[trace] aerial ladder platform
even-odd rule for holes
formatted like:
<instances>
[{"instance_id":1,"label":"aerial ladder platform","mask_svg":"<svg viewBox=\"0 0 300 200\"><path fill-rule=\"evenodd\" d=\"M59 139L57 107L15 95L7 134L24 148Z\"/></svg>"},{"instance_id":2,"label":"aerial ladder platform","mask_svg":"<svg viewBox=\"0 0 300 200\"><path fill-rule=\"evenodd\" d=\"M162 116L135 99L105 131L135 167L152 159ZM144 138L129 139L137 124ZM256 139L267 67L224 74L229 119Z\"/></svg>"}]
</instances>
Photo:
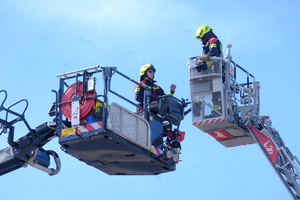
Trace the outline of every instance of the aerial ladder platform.
<instances>
[{"instance_id":1,"label":"aerial ladder platform","mask_svg":"<svg viewBox=\"0 0 300 200\"><path fill-rule=\"evenodd\" d=\"M55 95L55 100L48 114L54 120L42 124L34 129L30 127L25 118L25 112L28 106L27 100L23 99L6 107L7 92L1 89L0 94L3 100L0 105L0 134L7 134L8 147L0 149L0 176L20 168L30 165L51 175L55 175L60 171L61 163L57 153L51 150L46 150L42 147L53 139L57 137L62 150L77 159L110 175L154 175L174 171L180 161L181 143L184 139L184 132L179 130L180 123L186 114L185 108L188 104L185 100L169 95L158 97L158 104L150 105L150 89L145 88L143 107L123 96L113 88L111 82L116 79L112 78L118 75L132 84L140 84L122 73L115 67L105 67L95 66L59 74L59 90L52 90ZM15 126L16 122L23 122L29 133L15 140ZM134 110L130 110L115 102L109 103L109 95L115 95L117 98L133 105ZM54 169L50 167L50 160L52 156L56 165ZM13 107L19 107L20 103L24 105L24 109L18 112ZM137 113L137 109L144 112ZM102 82L96 82L102 78Z\"/></svg>"},{"instance_id":2,"label":"aerial ladder platform","mask_svg":"<svg viewBox=\"0 0 300 200\"><path fill-rule=\"evenodd\" d=\"M251 73L246 70L232 60L231 51L231 45L228 43L225 58L221 57L209 57L215 63L206 69L202 70L201 65L207 58L200 56L191 57L188 64L190 77L189 79L190 83L192 118L193 125L212 136L221 144L226 147L233 147L257 143L294 199L300 199L300 164L298 158L292 154L290 150L285 145L282 139L276 129L272 127L272 123L268 116L260 116L260 84Z\"/></svg>"},{"instance_id":3,"label":"aerial ladder platform","mask_svg":"<svg viewBox=\"0 0 300 200\"><path fill-rule=\"evenodd\" d=\"M176 164L180 161L179 156L181 148L180 141L182 141L185 133L179 130L179 125L185 114L184 109L187 105L184 99L178 99L170 95L159 97L159 103L154 106L149 104L150 96L149 88L145 88L145 98L143 107L120 94L117 89L113 87L111 83L117 75L121 78L129 81L134 84L140 84L131 78L122 73L115 67L104 67L97 66L87 69L79 70L58 75L60 83L60 87L57 93L57 100L52 114L57 117L59 143L65 152L85 163L111 175L153 175L167 172L174 171ZM128 109L115 102L109 103L109 95L113 95L133 105L135 109L134 111ZM103 82L97 85L95 75L101 73ZM137 108L144 110L142 115L136 112ZM68 84L71 80L72 85Z\"/></svg>"}]
</instances>

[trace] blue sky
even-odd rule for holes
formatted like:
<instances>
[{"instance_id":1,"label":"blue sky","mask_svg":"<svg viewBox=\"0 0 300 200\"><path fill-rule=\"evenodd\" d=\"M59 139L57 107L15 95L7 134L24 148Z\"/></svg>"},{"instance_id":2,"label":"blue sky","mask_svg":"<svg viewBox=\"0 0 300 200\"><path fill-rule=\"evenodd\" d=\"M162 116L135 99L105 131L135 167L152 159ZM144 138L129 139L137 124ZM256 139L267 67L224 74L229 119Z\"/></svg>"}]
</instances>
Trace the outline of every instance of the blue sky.
<instances>
[{"instance_id":1,"label":"blue sky","mask_svg":"<svg viewBox=\"0 0 300 200\"><path fill-rule=\"evenodd\" d=\"M293 154L300 156L298 126L298 102L300 98L298 49L300 45L299 34L300 26L299 1L295 0L212 1L146 0L117 0L105 1L87 0L83 1L75 0L26 0L1 0L0 13L0 61L1 71L0 88L8 91L7 105L24 98L29 101L29 107L26 113L27 120L33 128L44 122L51 121L47 113L54 99L53 89L58 89L58 81L57 74L96 65L107 66L117 66L120 71L133 78L139 80L139 68L146 63L151 63L157 68L156 79L166 91L171 83L177 84L176 96L190 99L187 64L189 57L201 54L201 43L194 38L197 28L203 24L209 24L222 42L224 47L229 43L233 45L232 50L233 60L252 73L261 84L261 115L269 115L275 127ZM290 199L290 195L256 144L231 148L226 148L192 125L191 114L182 122L181 127L186 133L181 156L182 161L175 172L154 176L109 176L77 160L61 151L56 138L44 147L59 152L62 163L62 170L58 175L51 177L31 167L15 171L0 178L1 199L12 200L19 198L38 198L43 200L58 199L139 199L148 200L157 198L180 199L238 200L242 199L247 200ZM129 91L124 94L133 99L133 89L120 84L119 91ZM0 135L0 148L6 147L6 135ZM17 130L17 138L27 133L25 127L21 127Z\"/></svg>"}]
</instances>

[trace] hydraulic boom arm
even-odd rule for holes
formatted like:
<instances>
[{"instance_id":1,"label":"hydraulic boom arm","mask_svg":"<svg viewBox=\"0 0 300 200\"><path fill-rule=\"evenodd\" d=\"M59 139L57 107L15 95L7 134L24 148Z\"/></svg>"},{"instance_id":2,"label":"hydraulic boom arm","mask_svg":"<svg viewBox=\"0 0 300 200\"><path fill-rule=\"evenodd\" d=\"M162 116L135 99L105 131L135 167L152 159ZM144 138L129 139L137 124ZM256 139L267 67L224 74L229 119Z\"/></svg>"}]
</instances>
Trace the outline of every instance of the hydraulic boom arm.
<instances>
[{"instance_id":1,"label":"hydraulic boom arm","mask_svg":"<svg viewBox=\"0 0 300 200\"><path fill-rule=\"evenodd\" d=\"M300 199L300 165L299 161L296 156L293 155L290 151L285 145L277 130L272 127L270 119L267 117L253 117L248 125L248 128L266 156L277 173L292 196L296 199Z\"/></svg>"}]
</instances>

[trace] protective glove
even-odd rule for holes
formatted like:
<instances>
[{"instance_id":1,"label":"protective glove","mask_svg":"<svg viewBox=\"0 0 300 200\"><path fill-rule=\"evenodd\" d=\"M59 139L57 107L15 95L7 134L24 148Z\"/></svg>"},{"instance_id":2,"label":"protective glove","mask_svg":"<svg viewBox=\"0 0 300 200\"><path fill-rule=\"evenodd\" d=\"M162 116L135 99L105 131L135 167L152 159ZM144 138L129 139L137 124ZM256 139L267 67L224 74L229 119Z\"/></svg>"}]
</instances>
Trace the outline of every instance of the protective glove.
<instances>
[{"instance_id":1,"label":"protective glove","mask_svg":"<svg viewBox=\"0 0 300 200\"><path fill-rule=\"evenodd\" d=\"M210 60L210 56L206 54L203 54L201 57L202 62L203 61L207 61Z\"/></svg>"}]
</instances>

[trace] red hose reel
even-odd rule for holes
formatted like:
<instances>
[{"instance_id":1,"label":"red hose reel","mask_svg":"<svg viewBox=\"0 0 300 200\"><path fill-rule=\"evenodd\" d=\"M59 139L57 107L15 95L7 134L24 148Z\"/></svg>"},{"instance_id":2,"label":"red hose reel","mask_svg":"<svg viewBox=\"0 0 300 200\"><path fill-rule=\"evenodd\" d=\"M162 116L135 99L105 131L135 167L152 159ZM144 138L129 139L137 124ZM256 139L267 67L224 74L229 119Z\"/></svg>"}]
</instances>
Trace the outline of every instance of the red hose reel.
<instances>
[{"instance_id":1,"label":"red hose reel","mask_svg":"<svg viewBox=\"0 0 300 200\"><path fill-rule=\"evenodd\" d=\"M97 95L96 90L92 90L94 91L86 92L84 95L81 101L80 102L80 120L84 120L85 119L90 115L92 114L93 106L94 108L97 98L89 98L87 97L92 97ZM76 91L76 83L75 83L68 87L66 91L64 93L61 100L61 103L72 101L72 98L76 95L83 95L84 87L84 86L83 82L77 82L77 94ZM72 116L72 103L70 102L71 103L62 104L61 106L61 110L64 116L69 119L71 120Z\"/></svg>"}]
</instances>

